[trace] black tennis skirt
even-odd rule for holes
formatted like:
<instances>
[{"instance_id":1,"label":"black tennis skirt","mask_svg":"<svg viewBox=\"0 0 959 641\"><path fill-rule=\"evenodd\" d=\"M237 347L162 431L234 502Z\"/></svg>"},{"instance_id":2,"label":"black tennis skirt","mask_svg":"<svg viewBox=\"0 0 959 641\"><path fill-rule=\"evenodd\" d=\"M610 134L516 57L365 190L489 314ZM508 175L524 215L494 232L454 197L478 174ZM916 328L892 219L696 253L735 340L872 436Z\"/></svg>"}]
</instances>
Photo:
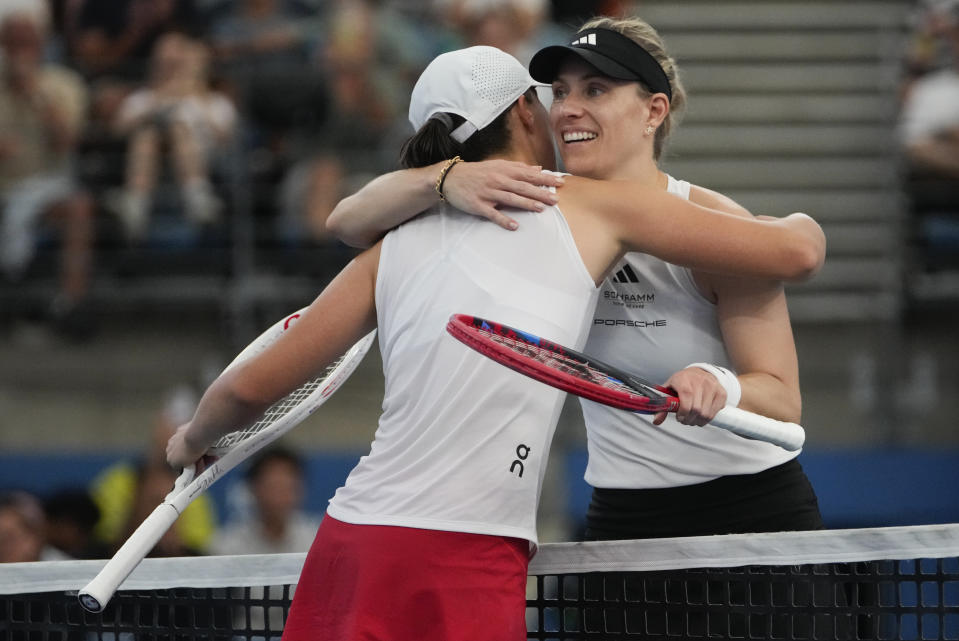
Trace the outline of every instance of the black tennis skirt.
<instances>
[{"instance_id":1,"label":"black tennis skirt","mask_svg":"<svg viewBox=\"0 0 959 641\"><path fill-rule=\"evenodd\" d=\"M650 489L624 489L594 488L586 517L585 540L635 539L760 532L812 530L824 528L816 495L799 462L794 459L781 465L754 474L725 476L703 483L677 487Z\"/></svg>"}]
</instances>

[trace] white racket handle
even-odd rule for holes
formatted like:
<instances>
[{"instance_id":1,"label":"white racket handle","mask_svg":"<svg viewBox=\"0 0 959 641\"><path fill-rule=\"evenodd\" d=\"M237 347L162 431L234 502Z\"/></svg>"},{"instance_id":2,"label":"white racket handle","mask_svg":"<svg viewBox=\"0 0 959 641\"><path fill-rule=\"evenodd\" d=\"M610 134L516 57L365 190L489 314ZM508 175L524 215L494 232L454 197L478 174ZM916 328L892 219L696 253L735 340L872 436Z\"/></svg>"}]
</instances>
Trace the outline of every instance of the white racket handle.
<instances>
[{"instance_id":1,"label":"white racket handle","mask_svg":"<svg viewBox=\"0 0 959 641\"><path fill-rule=\"evenodd\" d=\"M101 612L106 606L120 585L163 536L180 515L170 503L162 503L146 518L130 537L94 578L78 594L81 603L85 609L94 613Z\"/></svg>"},{"instance_id":2,"label":"white racket handle","mask_svg":"<svg viewBox=\"0 0 959 641\"><path fill-rule=\"evenodd\" d=\"M804 430L799 424L780 421L734 407L725 407L718 412L710 424L744 437L767 442L774 444L788 451L796 451L802 448L805 438Z\"/></svg>"}]
</instances>

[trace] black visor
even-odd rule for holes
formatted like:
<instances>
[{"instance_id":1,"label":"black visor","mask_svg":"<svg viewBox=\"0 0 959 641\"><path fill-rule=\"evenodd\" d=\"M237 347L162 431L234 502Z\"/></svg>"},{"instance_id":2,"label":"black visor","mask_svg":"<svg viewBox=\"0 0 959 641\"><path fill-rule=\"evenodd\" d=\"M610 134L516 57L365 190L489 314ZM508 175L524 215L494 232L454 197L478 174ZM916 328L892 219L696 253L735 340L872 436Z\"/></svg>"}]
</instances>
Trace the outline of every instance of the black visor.
<instances>
[{"instance_id":1,"label":"black visor","mask_svg":"<svg viewBox=\"0 0 959 641\"><path fill-rule=\"evenodd\" d=\"M630 38L618 32L607 29L587 29L577 33L570 45L560 45L543 48L534 55L529 66L530 75L537 81L549 83L553 81L558 73L559 66L568 55L574 54L597 69L603 74L616 79L638 81L654 93L665 93L671 100L671 89L667 75L652 55Z\"/></svg>"}]
</instances>

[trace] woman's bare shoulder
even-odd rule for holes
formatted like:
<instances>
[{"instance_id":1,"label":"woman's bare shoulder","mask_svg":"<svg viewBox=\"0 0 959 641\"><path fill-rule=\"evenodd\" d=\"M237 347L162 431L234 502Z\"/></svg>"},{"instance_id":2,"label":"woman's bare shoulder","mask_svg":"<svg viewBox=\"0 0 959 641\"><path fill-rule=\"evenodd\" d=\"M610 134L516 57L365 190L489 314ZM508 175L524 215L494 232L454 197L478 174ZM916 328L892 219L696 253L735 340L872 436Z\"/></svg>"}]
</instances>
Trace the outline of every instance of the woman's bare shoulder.
<instances>
[{"instance_id":1,"label":"woman's bare shoulder","mask_svg":"<svg viewBox=\"0 0 959 641\"><path fill-rule=\"evenodd\" d=\"M731 198L719 192L697 185L691 185L689 200L694 203L708 208L718 210L727 213L745 216L752 216L751 212Z\"/></svg>"}]
</instances>

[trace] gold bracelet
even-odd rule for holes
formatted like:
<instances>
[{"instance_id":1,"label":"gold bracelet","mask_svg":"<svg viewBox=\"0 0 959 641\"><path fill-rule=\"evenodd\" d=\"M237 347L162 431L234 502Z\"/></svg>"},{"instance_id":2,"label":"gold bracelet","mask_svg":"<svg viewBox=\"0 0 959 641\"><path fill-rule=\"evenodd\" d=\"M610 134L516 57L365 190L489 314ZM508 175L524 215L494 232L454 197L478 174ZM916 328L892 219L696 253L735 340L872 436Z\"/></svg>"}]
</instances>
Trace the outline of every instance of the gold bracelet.
<instances>
[{"instance_id":1,"label":"gold bracelet","mask_svg":"<svg viewBox=\"0 0 959 641\"><path fill-rule=\"evenodd\" d=\"M459 155L447 160L438 177L435 184L434 189L442 201L446 200L443 190L443 186L449 171L456 164L463 161Z\"/></svg>"}]
</instances>

